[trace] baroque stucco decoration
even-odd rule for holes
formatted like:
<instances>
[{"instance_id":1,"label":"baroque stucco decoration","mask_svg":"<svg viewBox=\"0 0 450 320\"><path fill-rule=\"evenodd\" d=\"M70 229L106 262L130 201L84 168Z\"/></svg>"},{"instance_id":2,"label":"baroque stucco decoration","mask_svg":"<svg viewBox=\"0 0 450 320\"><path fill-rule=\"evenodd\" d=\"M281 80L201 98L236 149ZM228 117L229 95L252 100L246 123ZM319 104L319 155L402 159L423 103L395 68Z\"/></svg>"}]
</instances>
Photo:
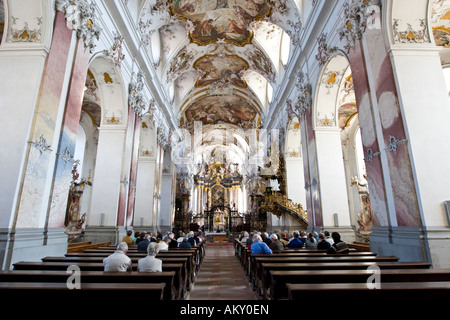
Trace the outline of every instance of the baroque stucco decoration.
<instances>
[{"instance_id":1,"label":"baroque stucco decoration","mask_svg":"<svg viewBox=\"0 0 450 320\"><path fill-rule=\"evenodd\" d=\"M327 40L327 35L326 33L322 33L320 37L318 37L318 53L316 56L316 60L319 61L319 65L324 65L329 59L332 53L336 52L337 51L337 47L329 47L326 40Z\"/></svg>"},{"instance_id":2,"label":"baroque stucco decoration","mask_svg":"<svg viewBox=\"0 0 450 320\"><path fill-rule=\"evenodd\" d=\"M125 54L123 54L123 45L124 37L119 34L115 32L113 32L114 38L114 42L111 48L112 49L107 50L105 49L104 51L105 55L111 58L114 64L115 65L119 67L121 66L121 62L125 59Z\"/></svg>"},{"instance_id":3,"label":"baroque stucco decoration","mask_svg":"<svg viewBox=\"0 0 450 320\"><path fill-rule=\"evenodd\" d=\"M96 25L95 8L93 3L90 4L83 0L56 0L56 10L63 12L66 20L67 27L76 31L77 37L83 39L85 48L92 52L95 47L95 40L99 39L101 28Z\"/></svg>"},{"instance_id":4,"label":"baroque stucco decoration","mask_svg":"<svg viewBox=\"0 0 450 320\"><path fill-rule=\"evenodd\" d=\"M424 19L419 19L419 31L413 28L412 24L407 23L407 28L404 30L399 30L400 19L394 19L393 26L394 41L397 43L430 43L430 37L428 31L428 26Z\"/></svg>"},{"instance_id":5,"label":"baroque stucco decoration","mask_svg":"<svg viewBox=\"0 0 450 320\"><path fill-rule=\"evenodd\" d=\"M367 28L377 28L379 21L379 16L381 4L379 0L352 0L351 3L346 3L344 6L344 26L338 30L341 42L344 39L344 48L347 53L349 53L351 49L355 47L357 41L361 40L363 35Z\"/></svg>"},{"instance_id":6,"label":"baroque stucco decoration","mask_svg":"<svg viewBox=\"0 0 450 320\"><path fill-rule=\"evenodd\" d=\"M137 115L142 118L143 114L144 116L144 111L145 107L143 93L142 93L144 86L144 76L142 71L138 71L135 83L134 81L130 82L129 87L129 93L128 102L129 106L133 109L136 114Z\"/></svg>"},{"instance_id":7,"label":"baroque stucco decoration","mask_svg":"<svg viewBox=\"0 0 450 320\"><path fill-rule=\"evenodd\" d=\"M17 22L20 18L11 17L11 24L8 34L7 41L12 42L40 42L42 37L42 23L43 17L36 17L37 24L35 29L31 29L28 22L24 22L22 29L15 28L18 24Z\"/></svg>"},{"instance_id":8,"label":"baroque stucco decoration","mask_svg":"<svg viewBox=\"0 0 450 320\"><path fill-rule=\"evenodd\" d=\"M306 112L312 107L312 85L306 81L305 76L303 72L299 72L297 78L296 85L298 92L297 103L293 104L291 100L287 100L287 103L291 110L300 120Z\"/></svg>"}]
</instances>

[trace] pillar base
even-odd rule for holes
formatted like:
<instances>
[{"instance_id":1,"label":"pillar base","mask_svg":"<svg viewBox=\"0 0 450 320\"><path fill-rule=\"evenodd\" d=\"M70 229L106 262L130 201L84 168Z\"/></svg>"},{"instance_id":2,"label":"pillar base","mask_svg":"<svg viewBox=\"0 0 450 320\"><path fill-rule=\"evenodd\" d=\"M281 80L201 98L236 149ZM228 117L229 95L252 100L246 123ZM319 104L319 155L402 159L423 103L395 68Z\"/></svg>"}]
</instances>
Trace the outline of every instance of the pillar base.
<instances>
[{"instance_id":1,"label":"pillar base","mask_svg":"<svg viewBox=\"0 0 450 320\"><path fill-rule=\"evenodd\" d=\"M433 265L433 268L450 268L450 227L436 227L432 228L428 227L426 229L426 236L430 254L431 261Z\"/></svg>"},{"instance_id":2,"label":"pillar base","mask_svg":"<svg viewBox=\"0 0 450 320\"><path fill-rule=\"evenodd\" d=\"M121 231L120 227L112 226L86 226L84 236L84 241L90 242L92 243L111 242L111 244L118 244L119 242L126 233L126 232L123 226Z\"/></svg>"},{"instance_id":3,"label":"pillar base","mask_svg":"<svg viewBox=\"0 0 450 320\"><path fill-rule=\"evenodd\" d=\"M307 232L315 231L318 233L322 233L325 231L329 231L331 237L332 232L337 232L341 235L341 240L346 242L347 243L352 243L357 240L356 239L355 231L353 227L351 226L342 226L338 227L332 226L326 226L324 227L314 227L310 229L309 230L309 227Z\"/></svg>"},{"instance_id":4,"label":"pillar base","mask_svg":"<svg viewBox=\"0 0 450 320\"><path fill-rule=\"evenodd\" d=\"M46 256L64 256L67 252L68 235L65 232L65 228L52 228L48 230L41 228L23 228L14 230L8 229L0 230L0 259L2 259L2 269L7 270L12 269L14 263L21 261L39 261Z\"/></svg>"},{"instance_id":5,"label":"pillar base","mask_svg":"<svg viewBox=\"0 0 450 320\"><path fill-rule=\"evenodd\" d=\"M422 229L416 226L410 227L385 227L377 226L372 228L372 232L370 235L370 247L371 251L376 253L380 256L395 256L399 257L399 261L408 262L419 262L428 261L428 260L424 238L424 233Z\"/></svg>"}]
</instances>

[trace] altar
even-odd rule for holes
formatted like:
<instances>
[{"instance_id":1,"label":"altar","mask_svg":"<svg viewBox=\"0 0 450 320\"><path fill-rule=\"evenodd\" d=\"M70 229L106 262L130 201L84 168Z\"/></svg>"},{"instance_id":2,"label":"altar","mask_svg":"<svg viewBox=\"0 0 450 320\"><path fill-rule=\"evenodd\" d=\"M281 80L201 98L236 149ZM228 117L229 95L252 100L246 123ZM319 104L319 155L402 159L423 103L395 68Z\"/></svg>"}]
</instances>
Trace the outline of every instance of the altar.
<instances>
[{"instance_id":1,"label":"altar","mask_svg":"<svg viewBox=\"0 0 450 320\"><path fill-rule=\"evenodd\" d=\"M206 232L205 234L207 242L213 243L214 242L228 242L229 239L226 233L225 232L221 232L217 233Z\"/></svg>"}]
</instances>

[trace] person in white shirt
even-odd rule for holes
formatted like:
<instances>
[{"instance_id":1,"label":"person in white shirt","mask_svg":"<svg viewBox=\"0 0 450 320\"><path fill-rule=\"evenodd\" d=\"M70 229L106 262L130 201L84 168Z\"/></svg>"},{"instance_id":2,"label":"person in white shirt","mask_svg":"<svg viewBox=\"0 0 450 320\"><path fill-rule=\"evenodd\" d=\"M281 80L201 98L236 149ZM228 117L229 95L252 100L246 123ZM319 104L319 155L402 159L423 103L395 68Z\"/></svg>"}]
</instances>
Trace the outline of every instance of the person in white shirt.
<instances>
[{"instance_id":1,"label":"person in white shirt","mask_svg":"<svg viewBox=\"0 0 450 320\"><path fill-rule=\"evenodd\" d=\"M144 258L138 260L138 271L141 272L162 272L162 262L160 259L156 259L156 256L160 249L159 250L159 246L156 242L152 242L148 245L147 249L148 255Z\"/></svg>"},{"instance_id":2,"label":"person in white shirt","mask_svg":"<svg viewBox=\"0 0 450 320\"><path fill-rule=\"evenodd\" d=\"M128 250L128 246L125 242L121 242L117 247L116 251L112 254L103 260L104 268L104 272L123 272L132 271L132 263L130 258L126 254Z\"/></svg>"},{"instance_id":3,"label":"person in white shirt","mask_svg":"<svg viewBox=\"0 0 450 320\"><path fill-rule=\"evenodd\" d=\"M169 245L168 245L170 240L172 240L168 237L165 237L165 239L158 242L157 243L159 247L159 251L168 251L169 247Z\"/></svg>"}]
</instances>

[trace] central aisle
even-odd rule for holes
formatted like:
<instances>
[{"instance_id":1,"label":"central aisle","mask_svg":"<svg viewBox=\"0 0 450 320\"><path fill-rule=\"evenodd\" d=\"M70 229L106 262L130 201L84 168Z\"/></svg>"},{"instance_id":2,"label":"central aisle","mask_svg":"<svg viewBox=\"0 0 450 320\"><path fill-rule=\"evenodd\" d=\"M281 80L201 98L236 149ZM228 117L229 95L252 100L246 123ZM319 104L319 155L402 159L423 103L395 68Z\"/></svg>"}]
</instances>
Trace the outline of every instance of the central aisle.
<instances>
[{"instance_id":1,"label":"central aisle","mask_svg":"<svg viewBox=\"0 0 450 320\"><path fill-rule=\"evenodd\" d=\"M241 267L234 254L233 246L229 245L223 246L207 246L205 257L191 291L187 293L187 300L257 300L256 295L249 285L246 277Z\"/></svg>"}]
</instances>

